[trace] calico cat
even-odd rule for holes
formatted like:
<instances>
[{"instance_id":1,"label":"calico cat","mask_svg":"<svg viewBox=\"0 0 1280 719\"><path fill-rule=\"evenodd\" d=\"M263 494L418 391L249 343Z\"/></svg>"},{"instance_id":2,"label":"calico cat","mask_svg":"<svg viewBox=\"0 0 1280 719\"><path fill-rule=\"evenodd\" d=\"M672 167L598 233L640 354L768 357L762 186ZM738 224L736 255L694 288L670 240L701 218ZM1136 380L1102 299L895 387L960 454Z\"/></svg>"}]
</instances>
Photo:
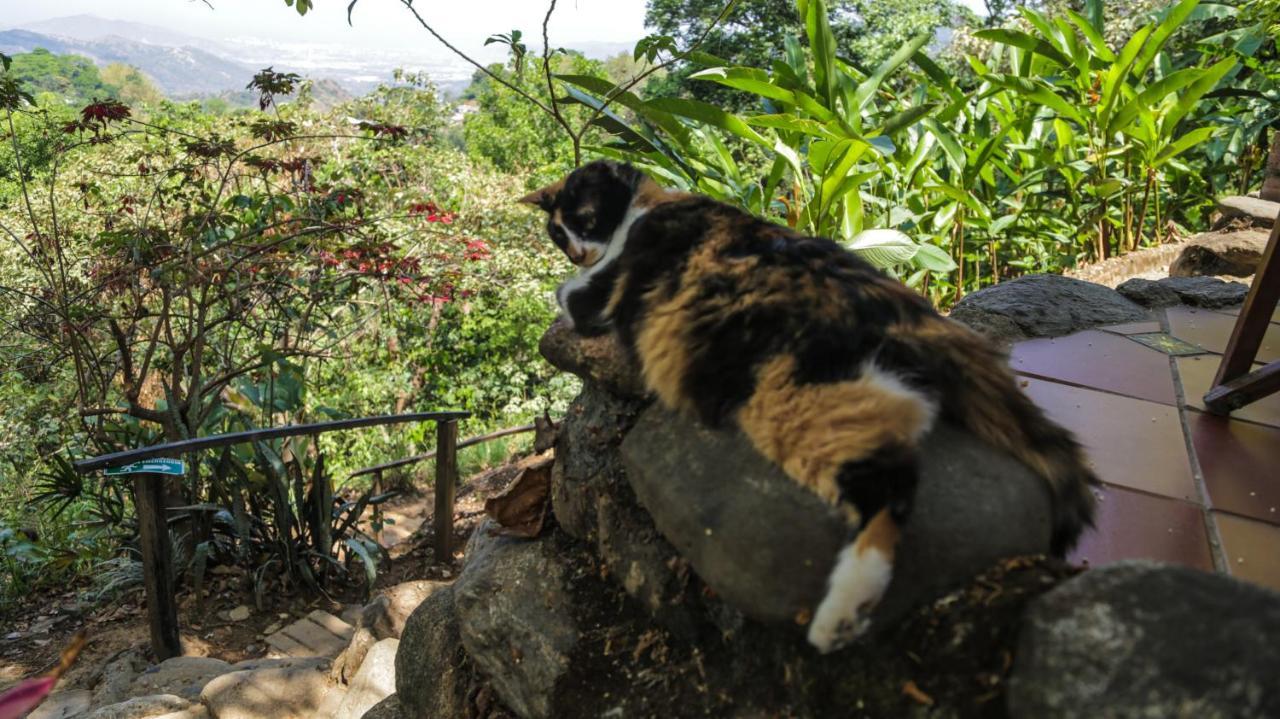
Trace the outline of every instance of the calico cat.
<instances>
[{"instance_id":1,"label":"calico cat","mask_svg":"<svg viewBox=\"0 0 1280 719\"><path fill-rule=\"evenodd\" d=\"M791 478L841 510L857 534L836 559L827 592L812 616L807 639L823 653L842 647L867 629L868 615L890 581L900 526L909 517L917 482L917 443L940 417L960 425L988 443L1015 456L1046 480L1054 496L1052 551L1062 556L1092 520L1096 480L1071 434L1051 422L1018 389L1001 352L971 330L938 315L926 300L829 239L805 236L704 196L668 191L630 165L600 161L579 168L560 181L522 198L547 212L549 236L582 272L558 289L557 300L578 334L596 335L612 331L638 361L645 384L665 406L688 413L712 427L736 426Z\"/></svg>"}]
</instances>

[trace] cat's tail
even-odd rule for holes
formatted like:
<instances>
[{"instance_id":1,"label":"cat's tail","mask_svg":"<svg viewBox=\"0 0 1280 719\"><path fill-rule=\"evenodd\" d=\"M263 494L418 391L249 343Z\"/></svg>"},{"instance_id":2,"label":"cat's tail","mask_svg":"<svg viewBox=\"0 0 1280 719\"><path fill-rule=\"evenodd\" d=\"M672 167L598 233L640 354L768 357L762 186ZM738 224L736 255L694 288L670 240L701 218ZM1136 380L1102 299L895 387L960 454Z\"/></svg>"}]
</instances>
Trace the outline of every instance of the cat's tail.
<instances>
[{"instance_id":1,"label":"cat's tail","mask_svg":"<svg viewBox=\"0 0 1280 719\"><path fill-rule=\"evenodd\" d=\"M1092 526L1096 500L1091 488L1100 482L1087 463L1083 450L1071 433L1053 422L1020 390L1003 353L982 336L951 320L936 318L895 339L913 346L914 361L936 382L942 416L955 421L992 446L1012 454L1046 480L1053 497L1051 551L1061 557L1072 548L1085 527Z\"/></svg>"}]
</instances>

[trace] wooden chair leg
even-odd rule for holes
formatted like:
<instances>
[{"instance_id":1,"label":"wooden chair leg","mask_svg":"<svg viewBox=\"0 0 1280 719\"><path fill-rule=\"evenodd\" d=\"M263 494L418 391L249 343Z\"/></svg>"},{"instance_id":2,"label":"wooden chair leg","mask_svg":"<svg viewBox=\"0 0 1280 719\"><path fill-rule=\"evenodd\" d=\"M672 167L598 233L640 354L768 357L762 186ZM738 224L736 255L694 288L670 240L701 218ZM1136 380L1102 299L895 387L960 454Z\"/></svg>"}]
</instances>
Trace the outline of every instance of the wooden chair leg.
<instances>
[{"instance_id":1,"label":"wooden chair leg","mask_svg":"<svg viewBox=\"0 0 1280 719\"><path fill-rule=\"evenodd\" d=\"M1277 217L1259 268L1236 323L1211 389L1204 397L1206 407L1212 412L1224 414L1244 406L1260 398L1280 390L1280 362L1274 362L1254 372L1250 371L1271 321L1272 315L1280 299L1280 217Z\"/></svg>"}]
</instances>

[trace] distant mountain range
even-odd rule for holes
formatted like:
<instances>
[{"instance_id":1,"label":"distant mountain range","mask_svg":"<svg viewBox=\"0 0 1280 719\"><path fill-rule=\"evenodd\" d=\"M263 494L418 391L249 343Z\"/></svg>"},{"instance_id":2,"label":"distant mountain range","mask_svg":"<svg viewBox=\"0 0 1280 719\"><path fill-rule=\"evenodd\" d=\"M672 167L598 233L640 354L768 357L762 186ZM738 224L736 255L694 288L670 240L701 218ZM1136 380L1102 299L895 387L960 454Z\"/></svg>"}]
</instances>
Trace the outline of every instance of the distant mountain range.
<instances>
[{"instance_id":1,"label":"distant mountain range","mask_svg":"<svg viewBox=\"0 0 1280 719\"><path fill-rule=\"evenodd\" d=\"M178 98L214 94L233 89L242 90L255 72L250 68L193 46L171 46L141 42L116 35L109 35L90 40L45 34L19 29L0 31L0 52L12 54L44 48L56 54L78 54L89 58L99 65L120 62L136 67L149 76L166 95Z\"/></svg>"},{"instance_id":2,"label":"distant mountain range","mask_svg":"<svg viewBox=\"0 0 1280 719\"><path fill-rule=\"evenodd\" d=\"M355 54L350 47L318 44L284 44L253 38L213 40L142 23L113 20L85 14L27 23L20 27L0 31L0 52L12 54L43 47L53 53L84 55L100 65L119 62L134 66L147 74L166 95L178 99L242 92L254 73L268 65L281 72L295 72L318 82L324 79L331 90L336 86L353 95L363 95L381 82L389 82L396 67L425 71L446 94L456 95L469 84L473 68L457 60L441 60L436 56L407 56L403 50L361 50ZM579 48L590 57L602 58L630 49L627 44L590 42Z\"/></svg>"}]
</instances>

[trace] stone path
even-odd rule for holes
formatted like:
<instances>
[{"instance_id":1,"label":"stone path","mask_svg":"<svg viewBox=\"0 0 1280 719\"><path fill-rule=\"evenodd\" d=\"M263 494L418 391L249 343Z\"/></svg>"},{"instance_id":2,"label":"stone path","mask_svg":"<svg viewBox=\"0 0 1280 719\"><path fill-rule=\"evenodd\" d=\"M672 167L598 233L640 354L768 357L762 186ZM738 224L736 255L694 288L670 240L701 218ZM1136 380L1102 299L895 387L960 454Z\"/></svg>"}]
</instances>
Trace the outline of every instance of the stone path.
<instances>
[{"instance_id":1,"label":"stone path","mask_svg":"<svg viewBox=\"0 0 1280 719\"><path fill-rule=\"evenodd\" d=\"M321 610L315 610L305 617L268 636L266 642L271 649L268 655L274 657L333 657L346 648L354 632L354 627L342 619Z\"/></svg>"}]
</instances>

